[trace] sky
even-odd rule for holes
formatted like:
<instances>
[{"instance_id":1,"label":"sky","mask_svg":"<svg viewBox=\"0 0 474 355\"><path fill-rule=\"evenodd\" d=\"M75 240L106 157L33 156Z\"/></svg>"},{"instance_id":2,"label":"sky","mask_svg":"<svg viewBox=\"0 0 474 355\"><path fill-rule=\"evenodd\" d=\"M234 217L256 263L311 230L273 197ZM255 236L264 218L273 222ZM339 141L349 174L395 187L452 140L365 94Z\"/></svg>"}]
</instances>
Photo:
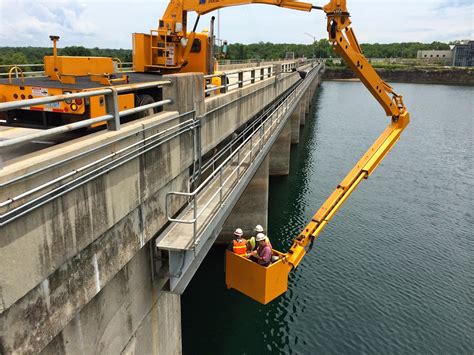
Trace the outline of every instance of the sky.
<instances>
[{"instance_id":1,"label":"sky","mask_svg":"<svg viewBox=\"0 0 474 355\"><path fill-rule=\"evenodd\" d=\"M135 32L146 33L155 28L169 1L157 0L144 1L122 0L0 0L0 46L51 46L49 35L53 34L61 36L59 47L81 45L86 47L115 48L132 48L131 34ZM422 42L440 41L445 42L462 39L474 39L474 0L417 0L380 1L346 0L352 21L352 26L361 43ZM310 13L257 4L226 8L219 11L219 34L221 39L227 40L231 43L255 43L259 42L288 43L312 43L312 35L318 39L327 38L325 16L321 11L314 10ZM208 28L211 16L217 16L217 12L201 17L197 30ZM188 18L188 27L192 26L196 17L194 13L189 13ZM312 3L319 6L324 5L327 1L314 0Z\"/></svg>"}]
</instances>

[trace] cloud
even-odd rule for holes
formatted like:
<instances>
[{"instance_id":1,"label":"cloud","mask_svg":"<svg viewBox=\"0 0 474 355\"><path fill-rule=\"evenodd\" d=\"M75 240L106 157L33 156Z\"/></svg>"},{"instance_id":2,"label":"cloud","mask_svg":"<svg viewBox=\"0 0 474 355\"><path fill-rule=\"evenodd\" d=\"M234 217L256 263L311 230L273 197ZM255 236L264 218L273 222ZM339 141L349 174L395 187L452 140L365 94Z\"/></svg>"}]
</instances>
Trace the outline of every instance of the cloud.
<instances>
[{"instance_id":1,"label":"cloud","mask_svg":"<svg viewBox=\"0 0 474 355\"><path fill-rule=\"evenodd\" d=\"M149 33L150 29L155 28L168 3L164 0L131 1L123 0L57 0L53 1L41 0L0 0L0 45L33 45L50 46L49 35L56 34L61 36L60 46L81 45L88 47L117 48L132 48L131 34L135 32ZM429 42L473 38L473 7L472 0L421 0L417 1L405 0L377 2L365 0L349 0L348 4L354 28L361 42L380 43L412 41ZM237 42L244 43L270 42L283 43L311 43L311 39L303 33L308 32L320 39L327 37L325 15L320 11L302 12L265 5L246 5L220 9L220 37L233 43ZM198 30L208 27L211 16L217 16L217 11L201 17ZM191 27L196 16L189 12L187 24ZM314 4L321 5L328 0L312 0ZM15 16L11 15L15 8Z\"/></svg>"},{"instance_id":2,"label":"cloud","mask_svg":"<svg viewBox=\"0 0 474 355\"><path fill-rule=\"evenodd\" d=\"M49 35L55 34L66 38L79 40L84 37L93 36L98 32L98 26L89 21L84 15L86 8L84 4L75 0L59 0L53 1L39 0L35 1L25 0L9 0L0 2L0 40L3 45L28 45L37 46L42 45L49 46ZM16 16L11 16L13 8Z\"/></svg>"}]
</instances>

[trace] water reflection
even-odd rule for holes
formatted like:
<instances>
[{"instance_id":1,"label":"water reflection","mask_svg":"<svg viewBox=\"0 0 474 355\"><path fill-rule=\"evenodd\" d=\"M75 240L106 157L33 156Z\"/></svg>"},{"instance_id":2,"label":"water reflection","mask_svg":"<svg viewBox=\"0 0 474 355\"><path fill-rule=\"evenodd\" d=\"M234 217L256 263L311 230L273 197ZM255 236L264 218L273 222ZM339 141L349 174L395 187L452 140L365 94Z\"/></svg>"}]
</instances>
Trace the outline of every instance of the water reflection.
<instances>
[{"instance_id":1,"label":"water reflection","mask_svg":"<svg viewBox=\"0 0 474 355\"><path fill-rule=\"evenodd\" d=\"M468 87L396 84L396 90L403 94L413 120L399 143L367 182L362 183L316 242L313 250L290 276L290 290L268 306L263 306L232 290L225 290L222 248L213 248L182 298L183 346L185 354L234 354L383 353L470 353L474 342L472 327L472 305L469 301L474 292L472 282L474 246L473 199L474 176L472 167L473 89ZM316 102L316 119L308 119L299 144L291 150L291 174L285 178L272 179L269 206L269 234L275 247L286 251L293 239L325 199L389 122L381 109L359 83L324 83Z\"/></svg>"}]
</instances>

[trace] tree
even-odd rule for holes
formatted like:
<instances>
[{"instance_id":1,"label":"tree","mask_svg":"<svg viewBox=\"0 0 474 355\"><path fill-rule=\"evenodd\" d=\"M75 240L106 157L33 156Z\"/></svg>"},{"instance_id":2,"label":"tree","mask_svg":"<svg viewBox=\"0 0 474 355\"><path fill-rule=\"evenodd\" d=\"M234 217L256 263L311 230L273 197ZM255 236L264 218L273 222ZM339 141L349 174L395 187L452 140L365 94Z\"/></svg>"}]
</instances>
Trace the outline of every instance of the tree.
<instances>
[{"instance_id":1,"label":"tree","mask_svg":"<svg viewBox=\"0 0 474 355\"><path fill-rule=\"evenodd\" d=\"M92 51L82 46L69 46L71 47L66 47L60 50L60 55L67 56L92 56Z\"/></svg>"}]
</instances>

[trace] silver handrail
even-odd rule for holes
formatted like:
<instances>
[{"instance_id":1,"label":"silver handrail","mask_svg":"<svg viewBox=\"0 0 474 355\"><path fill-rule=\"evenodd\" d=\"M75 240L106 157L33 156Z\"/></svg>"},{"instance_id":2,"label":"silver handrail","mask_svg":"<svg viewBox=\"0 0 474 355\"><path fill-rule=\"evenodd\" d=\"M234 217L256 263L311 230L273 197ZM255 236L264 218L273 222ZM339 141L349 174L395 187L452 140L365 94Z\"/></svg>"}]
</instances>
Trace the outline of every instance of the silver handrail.
<instances>
[{"instance_id":1,"label":"silver handrail","mask_svg":"<svg viewBox=\"0 0 474 355\"><path fill-rule=\"evenodd\" d=\"M115 87L108 87L101 89L46 97L0 103L0 112L40 105L55 103L78 98L88 98L98 96L105 96L106 106L106 114L102 116L83 120L62 126L44 130L43 131L8 140L0 141L0 148L8 147L40 138L49 137L61 133L67 132L91 125L103 121L107 122L107 129L112 130L120 130L120 118L128 115L145 111L149 109L163 106L172 103L172 99L166 99L150 104L126 110L119 111L118 106L118 94L146 88L159 87L171 84L171 81L156 81L154 82L131 85L123 85Z\"/></svg>"}]
</instances>

